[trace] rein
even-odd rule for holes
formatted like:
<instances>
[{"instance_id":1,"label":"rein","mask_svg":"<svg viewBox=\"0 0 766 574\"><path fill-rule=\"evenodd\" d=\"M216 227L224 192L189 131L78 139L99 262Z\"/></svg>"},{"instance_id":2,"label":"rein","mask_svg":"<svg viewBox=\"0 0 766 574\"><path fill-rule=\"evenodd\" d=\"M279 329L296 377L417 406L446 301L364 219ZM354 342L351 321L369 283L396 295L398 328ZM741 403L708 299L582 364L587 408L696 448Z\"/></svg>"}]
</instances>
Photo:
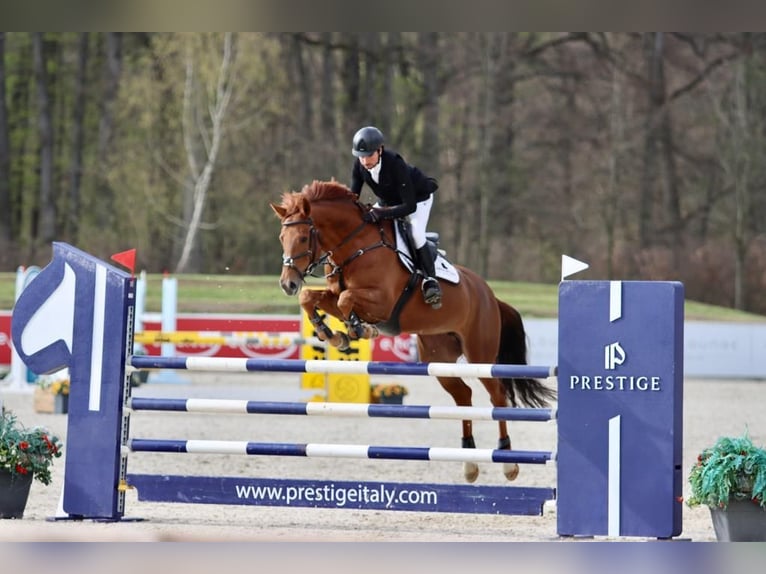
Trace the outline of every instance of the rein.
<instances>
[{"instance_id":1,"label":"rein","mask_svg":"<svg viewBox=\"0 0 766 574\"><path fill-rule=\"evenodd\" d=\"M332 259L333 253L351 240L368 225L364 221L347 236L334 248L326 253L327 257L333 269L326 277L330 277L334 275L342 273L343 268L359 257L369 252L381 247L394 247L386 241L382 226L379 225L379 230L381 237L380 241L371 245L359 249L353 253L340 264L335 263Z\"/></svg>"},{"instance_id":2,"label":"rein","mask_svg":"<svg viewBox=\"0 0 766 574\"><path fill-rule=\"evenodd\" d=\"M283 255L282 260L283 266L293 269L300 275L302 281L320 265L328 262L332 267L332 271L325 275L325 279L342 273L343 268L366 253L381 247L389 247L395 251L395 247L386 241L382 225L378 226L381 239L373 244L359 249L353 253L342 262L338 264L332 260L332 255L359 234L368 225L364 221L340 241L334 248L327 250L317 258L318 248L322 247L319 237L319 233L312 218L281 223L283 227L298 225L308 225L310 235L309 248L301 253L293 256ZM296 261L309 256L309 263L305 271L301 271L295 264Z\"/></svg>"}]
</instances>

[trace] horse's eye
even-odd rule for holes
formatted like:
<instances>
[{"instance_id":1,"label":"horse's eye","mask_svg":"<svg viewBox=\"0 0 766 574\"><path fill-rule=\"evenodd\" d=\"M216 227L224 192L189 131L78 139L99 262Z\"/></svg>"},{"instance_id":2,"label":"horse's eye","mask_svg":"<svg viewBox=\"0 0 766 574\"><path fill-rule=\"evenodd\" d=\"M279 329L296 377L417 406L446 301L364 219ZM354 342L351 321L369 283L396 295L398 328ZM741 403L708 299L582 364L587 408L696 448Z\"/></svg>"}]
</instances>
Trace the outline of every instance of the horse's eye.
<instances>
[{"instance_id":1,"label":"horse's eye","mask_svg":"<svg viewBox=\"0 0 766 574\"><path fill-rule=\"evenodd\" d=\"M305 244L306 243L310 240L309 239L307 236L303 236L300 241Z\"/></svg>"}]
</instances>

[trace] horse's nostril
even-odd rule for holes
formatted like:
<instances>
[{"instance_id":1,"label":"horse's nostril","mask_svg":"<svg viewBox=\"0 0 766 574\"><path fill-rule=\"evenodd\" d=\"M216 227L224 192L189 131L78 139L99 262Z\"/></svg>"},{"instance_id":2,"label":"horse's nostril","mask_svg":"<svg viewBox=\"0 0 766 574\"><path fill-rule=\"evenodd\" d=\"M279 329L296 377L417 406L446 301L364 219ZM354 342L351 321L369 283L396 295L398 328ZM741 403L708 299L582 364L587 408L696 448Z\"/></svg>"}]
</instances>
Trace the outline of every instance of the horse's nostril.
<instances>
[{"instance_id":1,"label":"horse's nostril","mask_svg":"<svg viewBox=\"0 0 766 574\"><path fill-rule=\"evenodd\" d=\"M289 295L293 295L298 291L299 285L295 281L286 279L280 281L280 286L285 294Z\"/></svg>"}]
</instances>

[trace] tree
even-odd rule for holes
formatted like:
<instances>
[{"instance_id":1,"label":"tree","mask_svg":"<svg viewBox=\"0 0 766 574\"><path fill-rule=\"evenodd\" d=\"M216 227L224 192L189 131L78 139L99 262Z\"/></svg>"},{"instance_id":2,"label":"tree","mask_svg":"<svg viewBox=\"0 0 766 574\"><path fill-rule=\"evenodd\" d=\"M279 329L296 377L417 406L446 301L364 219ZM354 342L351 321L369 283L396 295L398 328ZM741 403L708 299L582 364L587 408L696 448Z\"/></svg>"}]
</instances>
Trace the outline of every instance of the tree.
<instances>
[{"instance_id":1,"label":"tree","mask_svg":"<svg viewBox=\"0 0 766 574\"><path fill-rule=\"evenodd\" d=\"M52 116L46 54L43 33L32 33L32 40L34 55L36 85L37 90L40 163L40 183L38 205L39 212L38 227L38 239L47 244L56 238L56 208L53 185L53 177L54 167L53 163L54 151Z\"/></svg>"},{"instance_id":2,"label":"tree","mask_svg":"<svg viewBox=\"0 0 766 574\"><path fill-rule=\"evenodd\" d=\"M83 160L85 133L86 86L87 82L87 68L89 57L89 33L81 33L79 36L77 52L77 70L75 80L73 119L71 138L71 155L69 173L69 200L67 208L66 227L66 233L72 241L76 241L78 237L80 217L81 193L81 186L83 170Z\"/></svg>"},{"instance_id":3,"label":"tree","mask_svg":"<svg viewBox=\"0 0 766 574\"><path fill-rule=\"evenodd\" d=\"M733 306L737 309L746 309L747 294L746 282L748 254L753 239L756 222L754 215L760 194L756 193L766 182L766 169L761 165L766 149L766 122L763 117L766 112L766 74L763 70L765 38L742 34L742 56L736 63L729 84L718 84L726 89L712 100L719 121L718 158L725 177L724 185L728 192L731 218L728 222L734 251Z\"/></svg>"},{"instance_id":4,"label":"tree","mask_svg":"<svg viewBox=\"0 0 766 574\"><path fill-rule=\"evenodd\" d=\"M10 148L8 114L6 99L5 42L5 32L0 32L0 240L5 244L11 240L12 234L12 220L10 186ZM7 249L4 245L3 250Z\"/></svg>"},{"instance_id":5,"label":"tree","mask_svg":"<svg viewBox=\"0 0 766 574\"><path fill-rule=\"evenodd\" d=\"M186 154L189 171L189 183L184 188L184 195L189 201L190 209L184 211L186 231L180 256L176 265L176 272L181 273L187 270L201 223L209 187L225 132L225 119L235 85L234 66L236 59L236 36L232 33L227 33L224 37L219 66L208 79L202 74L198 73L201 68L197 61L192 44L187 45L186 56L186 82L183 101L184 117L183 125ZM203 111L206 107L208 117L204 117Z\"/></svg>"},{"instance_id":6,"label":"tree","mask_svg":"<svg viewBox=\"0 0 766 574\"><path fill-rule=\"evenodd\" d=\"M99 223L107 229L114 229L116 219L113 212L115 193L109 182L108 176L113 148L113 141L116 129L115 118L121 78L123 57L122 48L122 33L111 33L105 33L105 64L103 72L103 95L100 102L101 114L99 126L97 155L96 162L98 173L97 191L99 199L96 210Z\"/></svg>"}]
</instances>

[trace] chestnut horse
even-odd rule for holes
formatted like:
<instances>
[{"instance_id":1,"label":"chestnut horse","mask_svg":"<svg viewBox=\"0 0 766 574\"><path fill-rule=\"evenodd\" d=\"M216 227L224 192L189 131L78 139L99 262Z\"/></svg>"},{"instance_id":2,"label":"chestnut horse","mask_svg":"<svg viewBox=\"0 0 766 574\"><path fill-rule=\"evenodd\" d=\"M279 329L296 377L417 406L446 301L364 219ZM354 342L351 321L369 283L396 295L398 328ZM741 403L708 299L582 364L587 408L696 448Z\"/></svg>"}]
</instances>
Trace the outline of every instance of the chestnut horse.
<instances>
[{"instance_id":1,"label":"chestnut horse","mask_svg":"<svg viewBox=\"0 0 766 574\"><path fill-rule=\"evenodd\" d=\"M319 338L341 348L347 347L349 339L375 337L380 330L389 334L404 332L417 334L420 360L426 362L456 362L461 355L470 363L526 364L526 335L520 314L511 306L497 299L485 280L469 269L456 265L459 275L458 283L442 282L442 305L438 310L425 303L415 279L400 261L395 245L393 221L365 223L362 216L370 207L361 203L347 187L335 181L315 181L298 192L283 193L281 205L270 204L281 221L280 241L283 249L283 264L279 283L284 293L292 297L300 292L299 302L315 326ZM480 378L495 407L526 405L532 407L543 407L556 397L555 391L530 378ZM459 406L471 406L472 389L461 378L438 376L439 382ZM325 270L326 289L301 289L306 276L319 267ZM320 310L345 322L348 333L333 332L325 323ZM471 420L462 422L462 447L475 448ZM498 449L511 449L511 443L505 421L499 421ZM475 462L465 462L464 473L467 481L474 482L480 472ZM516 463L504 463L504 473L510 481L520 472ZM404 304L398 302L405 292L413 296L403 298Z\"/></svg>"}]
</instances>

